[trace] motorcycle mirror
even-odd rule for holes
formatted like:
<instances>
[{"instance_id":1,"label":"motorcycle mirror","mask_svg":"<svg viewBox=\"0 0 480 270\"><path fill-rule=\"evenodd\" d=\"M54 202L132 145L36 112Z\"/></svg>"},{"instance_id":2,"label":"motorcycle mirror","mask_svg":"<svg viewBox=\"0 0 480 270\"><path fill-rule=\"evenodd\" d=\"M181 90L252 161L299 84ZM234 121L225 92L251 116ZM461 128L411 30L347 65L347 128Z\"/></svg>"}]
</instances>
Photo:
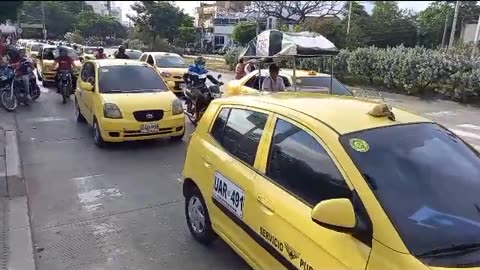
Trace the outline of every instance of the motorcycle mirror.
<instances>
[{"instance_id":1,"label":"motorcycle mirror","mask_svg":"<svg viewBox=\"0 0 480 270\"><path fill-rule=\"evenodd\" d=\"M222 75L220 74L218 74L217 78L220 79L222 78Z\"/></svg>"}]
</instances>

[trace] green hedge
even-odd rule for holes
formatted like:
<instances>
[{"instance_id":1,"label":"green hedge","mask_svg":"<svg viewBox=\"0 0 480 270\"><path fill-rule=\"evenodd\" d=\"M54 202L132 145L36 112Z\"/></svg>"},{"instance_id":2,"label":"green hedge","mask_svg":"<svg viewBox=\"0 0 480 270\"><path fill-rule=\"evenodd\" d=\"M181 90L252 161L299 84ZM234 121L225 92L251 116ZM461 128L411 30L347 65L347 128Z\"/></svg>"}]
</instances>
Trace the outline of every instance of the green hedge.
<instances>
[{"instance_id":1,"label":"green hedge","mask_svg":"<svg viewBox=\"0 0 480 270\"><path fill-rule=\"evenodd\" d=\"M342 49L334 61L334 74L341 80L353 77L358 80L362 80L371 85L378 82L395 92L414 95L421 95L439 93L452 99L466 102L480 99L480 57L471 57L472 47L462 47L449 50L445 49L436 50L420 47L410 48L398 47L382 49L383 48L369 47L359 48L352 51ZM297 68L322 72L330 73L330 58L325 58L297 59ZM228 52L225 56L225 61L233 71L240 49ZM293 61L285 61L280 64L290 69L293 65Z\"/></svg>"}]
</instances>

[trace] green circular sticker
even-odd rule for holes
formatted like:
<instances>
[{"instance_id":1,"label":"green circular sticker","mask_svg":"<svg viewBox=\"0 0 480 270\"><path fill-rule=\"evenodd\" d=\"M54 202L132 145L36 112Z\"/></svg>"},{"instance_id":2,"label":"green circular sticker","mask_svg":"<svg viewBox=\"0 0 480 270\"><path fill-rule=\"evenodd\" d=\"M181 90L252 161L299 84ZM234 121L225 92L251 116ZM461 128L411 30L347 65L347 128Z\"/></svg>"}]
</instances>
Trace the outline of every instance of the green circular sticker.
<instances>
[{"instance_id":1,"label":"green circular sticker","mask_svg":"<svg viewBox=\"0 0 480 270\"><path fill-rule=\"evenodd\" d=\"M351 138L349 142L352 149L353 149L359 152L366 152L369 150L369 146L367 142L361 139L357 138Z\"/></svg>"}]
</instances>

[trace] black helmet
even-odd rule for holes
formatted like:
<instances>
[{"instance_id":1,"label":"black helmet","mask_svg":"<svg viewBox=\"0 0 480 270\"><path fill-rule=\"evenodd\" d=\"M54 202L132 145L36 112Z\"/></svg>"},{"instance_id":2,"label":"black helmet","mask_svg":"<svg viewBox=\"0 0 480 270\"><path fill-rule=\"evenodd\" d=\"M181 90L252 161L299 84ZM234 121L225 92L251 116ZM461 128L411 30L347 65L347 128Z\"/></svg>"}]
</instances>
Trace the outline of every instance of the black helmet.
<instances>
[{"instance_id":1,"label":"black helmet","mask_svg":"<svg viewBox=\"0 0 480 270\"><path fill-rule=\"evenodd\" d=\"M58 46L59 55L62 56L67 56L68 54L67 48L66 48L62 46Z\"/></svg>"},{"instance_id":2,"label":"black helmet","mask_svg":"<svg viewBox=\"0 0 480 270\"><path fill-rule=\"evenodd\" d=\"M120 45L118 48L118 51L121 52L125 52L126 49L124 45Z\"/></svg>"},{"instance_id":3,"label":"black helmet","mask_svg":"<svg viewBox=\"0 0 480 270\"><path fill-rule=\"evenodd\" d=\"M205 66L205 59L201 56L200 56L196 58L194 62L196 66L197 65Z\"/></svg>"},{"instance_id":4,"label":"black helmet","mask_svg":"<svg viewBox=\"0 0 480 270\"><path fill-rule=\"evenodd\" d=\"M17 59L20 55L20 53L18 49L12 46L10 46L7 50L7 56L11 59Z\"/></svg>"}]
</instances>

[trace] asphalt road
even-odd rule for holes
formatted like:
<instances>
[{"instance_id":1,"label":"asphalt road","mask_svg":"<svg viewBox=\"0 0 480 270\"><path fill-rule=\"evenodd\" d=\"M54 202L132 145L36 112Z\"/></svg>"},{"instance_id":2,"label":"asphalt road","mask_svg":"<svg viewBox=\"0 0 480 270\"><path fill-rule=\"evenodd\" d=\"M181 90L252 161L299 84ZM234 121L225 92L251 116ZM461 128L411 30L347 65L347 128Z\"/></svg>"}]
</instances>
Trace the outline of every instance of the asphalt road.
<instances>
[{"instance_id":1,"label":"asphalt road","mask_svg":"<svg viewBox=\"0 0 480 270\"><path fill-rule=\"evenodd\" d=\"M88 270L99 269L143 269L250 269L223 241L217 241L214 246L207 248L195 242L189 233L184 216L184 202L179 181L188 142L172 143L167 139L150 142L121 144L102 150L94 146L91 131L86 125L76 123L73 114L73 101L63 106L60 95L42 87L42 97L29 107L19 107L16 116L20 132L20 147L27 186L37 270L76 269ZM193 128L189 125L184 141L188 139Z\"/></svg>"},{"instance_id":2,"label":"asphalt road","mask_svg":"<svg viewBox=\"0 0 480 270\"><path fill-rule=\"evenodd\" d=\"M20 131L20 145L28 192L37 269L41 270L72 269L86 270L105 269L156 269L248 269L247 265L221 240L209 248L203 247L192 239L185 224L183 199L179 182L189 135L193 128L189 126L183 142L173 144L168 140L121 144L99 150L93 143L91 130L84 124L75 123L73 115L73 101L62 106L60 95L42 87L42 95L38 101L30 106L17 108L16 118ZM394 95L386 95L387 102L418 112L436 120L448 127L474 145L480 145L480 109L444 101L428 102L413 98ZM223 81L227 82L233 75L223 73Z\"/></svg>"}]
</instances>

